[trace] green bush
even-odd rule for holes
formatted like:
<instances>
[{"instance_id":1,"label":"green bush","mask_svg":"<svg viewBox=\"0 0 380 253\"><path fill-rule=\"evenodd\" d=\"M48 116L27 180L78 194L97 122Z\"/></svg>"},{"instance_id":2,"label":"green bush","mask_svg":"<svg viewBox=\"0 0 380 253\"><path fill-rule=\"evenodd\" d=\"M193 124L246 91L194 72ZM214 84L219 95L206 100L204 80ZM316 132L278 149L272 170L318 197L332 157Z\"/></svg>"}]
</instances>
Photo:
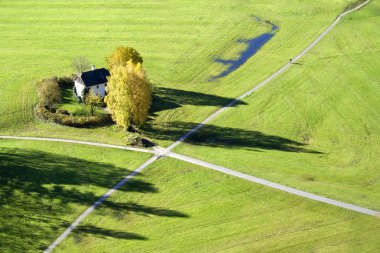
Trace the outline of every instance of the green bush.
<instances>
[{"instance_id":1,"label":"green bush","mask_svg":"<svg viewBox=\"0 0 380 253\"><path fill-rule=\"evenodd\" d=\"M83 107L77 109L73 114L75 116L89 116L90 114L86 107L83 106Z\"/></svg>"},{"instance_id":2,"label":"green bush","mask_svg":"<svg viewBox=\"0 0 380 253\"><path fill-rule=\"evenodd\" d=\"M37 85L37 89L38 103L40 107L47 107L51 109L53 108L55 104L59 103L61 100L61 89L58 83L58 78L56 77L52 77L50 78L44 79L38 82Z\"/></svg>"},{"instance_id":3,"label":"green bush","mask_svg":"<svg viewBox=\"0 0 380 253\"><path fill-rule=\"evenodd\" d=\"M126 144L129 145L143 147L148 148L146 147L151 147L155 146L155 144L147 139L140 136L139 134L135 133L128 133L126 137Z\"/></svg>"},{"instance_id":4,"label":"green bush","mask_svg":"<svg viewBox=\"0 0 380 253\"><path fill-rule=\"evenodd\" d=\"M58 85L62 88L66 88L68 87L70 88L74 86L74 82L73 80L74 76L65 76L57 78Z\"/></svg>"},{"instance_id":5,"label":"green bush","mask_svg":"<svg viewBox=\"0 0 380 253\"><path fill-rule=\"evenodd\" d=\"M36 113L38 117L44 120L67 126L80 128L84 127L88 127L99 126L112 123L111 115L107 114L92 116L75 116L71 115L63 114L59 110L55 113L48 109L44 107L38 106L36 109Z\"/></svg>"},{"instance_id":6,"label":"green bush","mask_svg":"<svg viewBox=\"0 0 380 253\"><path fill-rule=\"evenodd\" d=\"M66 110L62 109L57 109L56 113L60 114L69 115L71 114Z\"/></svg>"},{"instance_id":7,"label":"green bush","mask_svg":"<svg viewBox=\"0 0 380 253\"><path fill-rule=\"evenodd\" d=\"M139 138L139 135L135 133L128 133L126 137L126 144L129 145L135 145L137 142Z\"/></svg>"}]
</instances>

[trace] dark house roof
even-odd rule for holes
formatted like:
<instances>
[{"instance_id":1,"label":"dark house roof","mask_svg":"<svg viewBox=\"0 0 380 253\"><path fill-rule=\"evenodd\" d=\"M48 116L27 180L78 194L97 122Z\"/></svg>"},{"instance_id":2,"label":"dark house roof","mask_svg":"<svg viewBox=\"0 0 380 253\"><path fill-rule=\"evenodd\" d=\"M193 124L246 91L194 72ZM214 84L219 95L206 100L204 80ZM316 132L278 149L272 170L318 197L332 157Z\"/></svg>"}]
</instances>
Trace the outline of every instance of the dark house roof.
<instances>
[{"instance_id":1,"label":"dark house roof","mask_svg":"<svg viewBox=\"0 0 380 253\"><path fill-rule=\"evenodd\" d=\"M104 68L100 68L100 69L93 70L81 73L77 77L82 79L83 83L86 87L100 84L107 83L107 76L110 76L110 74L108 70Z\"/></svg>"}]
</instances>

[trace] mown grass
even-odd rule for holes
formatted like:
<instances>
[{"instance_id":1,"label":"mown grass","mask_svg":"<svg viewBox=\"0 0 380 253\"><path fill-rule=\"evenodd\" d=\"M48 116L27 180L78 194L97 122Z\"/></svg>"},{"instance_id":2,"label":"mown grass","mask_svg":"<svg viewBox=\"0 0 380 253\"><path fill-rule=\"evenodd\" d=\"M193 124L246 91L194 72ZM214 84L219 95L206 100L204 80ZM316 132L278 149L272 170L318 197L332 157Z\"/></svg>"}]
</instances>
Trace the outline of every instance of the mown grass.
<instances>
[{"instance_id":1,"label":"mown grass","mask_svg":"<svg viewBox=\"0 0 380 253\"><path fill-rule=\"evenodd\" d=\"M84 54L98 67L105 66L104 59L116 46L127 45L135 47L144 57L144 64L151 80L156 86L181 94L193 91L200 96L216 96L210 104L207 99L200 105L181 101L168 109L158 104L150 122L145 128L146 132L163 146L179 136L172 134L169 139L162 139L158 131L162 129L169 130L170 123L174 121L187 122L199 122L225 102L249 89L285 63L310 43L344 8L350 1L295 1L291 0L273 1L269 4L266 0L241 2L228 0L210 1L199 0L188 2L179 0L126 2L85 0L79 4L75 1L0 1L0 34L2 38L0 42L0 58L5 60L0 62L0 75L2 91L0 95L0 132L14 134L61 137L122 143L122 132L114 127L90 129L93 134L88 134L82 129L71 129L35 122L32 107L35 101L34 90L34 82L50 75L69 75L71 71L71 59ZM269 31L271 27L263 22L257 22L255 16L268 20L280 27L273 39L240 68L227 77L212 82L208 79L223 71L228 67L214 61L218 58L229 60L237 59L246 46L236 40L253 38ZM158 91L157 96L165 96ZM183 128L181 134L189 129Z\"/></svg>"},{"instance_id":2,"label":"mown grass","mask_svg":"<svg viewBox=\"0 0 380 253\"><path fill-rule=\"evenodd\" d=\"M67 110L70 114L87 116L91 116L90 108L83 103L78 101L79 100L74 97L72 87L68 86L64 86L66 87L63 87L61 93L62 99L60 103L56 106L60 109ZM94 111L94 115L108 114L102 107L96 107Z\"/></svg>"},{"instance_id":3,"label":"mown grass","mask_svg":"<svg viewBox=\"0 0 380 253\"><path fill-rule=\"evenodd\" d=\"M147 159L149 155L122 151L74 145L41 142L11 141L0 140L0 252L35 252L44 250L61 233L87 208L109 189ZM132 181L128 191L155 192L155 187L142 179Z\"/></svg>"},{"instance_id":4,"label":"mown grass","mask_svg":"<svg viewBox=\"0 0 380 253\"><path fill-rule=\"evenodd\" d=\"M340 24L309 53L288 71L244 101L247 105L230 109L190 139L188 144L179 147L176 151L260 177L321 195L375 209L380 211L380 162L378 158L380 154L380 91L379 87L380 73L379 28L379 2L373 1L365 8L344 18Z\"/></svg>"},{"instance_id":5,"label":"mown grass","mask_svg":"<svg viewBox=\"0 0 380 253\"><path fill-rule=\"evenodd\" d=\"M231 252L377 252L380 248L379 234L380 230L380 219L352 212L347 210L308 200L206 169L176 160L165 159L153 164L144 171L144 180L157 187L157 192L144 193L128 192L128 184L119 192L114 195L82 223L58 248L57 252Z\"/></svg>"},{"instance_id":6,"label":"mown grass","mask_svg":"<svg viewBox=\"0 0 380 253\"><path fill-rule=\"evenodd\" d=\"M85 111L85 106L76 99L73 94L73 91L72 87L66 86L62 88L61 93L62 100L60 104L59 103L58 108L65 110L66 110L71 113L73 113L81 111Z\"/></svg>"}]
</instances>

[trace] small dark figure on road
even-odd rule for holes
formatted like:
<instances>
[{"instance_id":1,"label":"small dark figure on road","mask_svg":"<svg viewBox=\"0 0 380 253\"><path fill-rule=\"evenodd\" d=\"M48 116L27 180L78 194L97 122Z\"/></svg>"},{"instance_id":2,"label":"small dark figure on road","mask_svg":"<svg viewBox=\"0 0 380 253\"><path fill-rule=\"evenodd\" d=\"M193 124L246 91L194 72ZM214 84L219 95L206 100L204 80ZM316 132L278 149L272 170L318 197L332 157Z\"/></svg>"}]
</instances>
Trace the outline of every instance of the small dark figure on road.
<instances>
[{"instance_id":1,"label":"small dark figure on road","mask_svg":"<svg viewBox=\"0 0 380 253\"><path fill-rule=\"evenodd\" d=\"M292 63L293 59L292 60L291 58L289 62Z\"/></svg>"}]
</instances>

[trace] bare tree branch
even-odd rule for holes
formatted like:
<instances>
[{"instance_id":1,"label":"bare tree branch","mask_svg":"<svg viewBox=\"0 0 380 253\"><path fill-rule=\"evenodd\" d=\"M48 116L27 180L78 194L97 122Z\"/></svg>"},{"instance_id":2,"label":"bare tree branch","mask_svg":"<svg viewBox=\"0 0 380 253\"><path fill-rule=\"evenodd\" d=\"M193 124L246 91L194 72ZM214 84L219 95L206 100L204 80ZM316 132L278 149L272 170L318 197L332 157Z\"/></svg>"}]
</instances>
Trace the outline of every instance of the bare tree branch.
<instances>
[{"instance_id":1,"label":"bare tree branch","mask_svg":"<svg viewBox=\"0 0 380 253\"><path fill-rule=\"evenodd\" d=\"M79 56L81 57L74 58L72 62L72 66L74 70L75 71L79 74L90 69L90 64L89 60L85 57L83 56Z\"/></svg>"}]
</instances>

